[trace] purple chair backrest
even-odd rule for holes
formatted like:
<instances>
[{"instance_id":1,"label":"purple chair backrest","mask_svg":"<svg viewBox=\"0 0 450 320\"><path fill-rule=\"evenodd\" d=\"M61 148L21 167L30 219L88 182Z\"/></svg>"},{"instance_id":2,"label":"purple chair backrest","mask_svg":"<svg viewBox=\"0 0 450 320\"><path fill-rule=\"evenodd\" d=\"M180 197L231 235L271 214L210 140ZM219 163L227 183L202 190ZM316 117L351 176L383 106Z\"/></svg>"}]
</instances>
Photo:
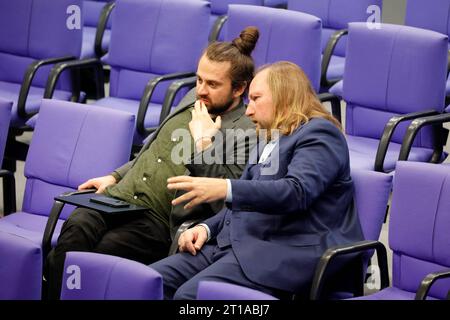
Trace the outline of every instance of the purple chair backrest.
<instances>
[{"instance_id":1,"label":"purple chair backrest","mask_svg":"<svg viewBox=\"0 0 450 320\"><path fill-rule=\"evenodd\" d=\"M30 63L36 60L54 57L70 56L79 57L81 48L82 34L81 29L69 29L66 23L71 20L68 11L69 6L77 6L81 9L82 0L23 0L19 1L0 1L0 81L22 83L25 72ZM43 66L36 74L32 84L36 86L44 87L50 70L52 66ZM82 26L82 14L80 18Z\"/></svg>"},{"instance_id":2,"label":"purple chair backrest","mask_svg":"<svg viewBox=\"0 0 450 320\"><path fill-rule=\"evenodd\" d=\"M228 11L228 6L231 4L236 4L251 5L260 6L264 5L264 0L210 0L211 8L211 14L209 24L209 30L211 30L217 18L223 15L227 15ZM223 41L223 34L224 34L223 30L225 29L225 24L218 36L218 41Z\"/></svg>"},{"instance_id":3,"label":"purple chair backrest","mask_svg":"<svg viewBox=\"0 0 450 320\"><path fill-rule=\"evenodd\" d=\"M41 215L48 215L54 201L54 197L65 191L77 188L79 184L91 178L108 174L129 160L134 126L134 115L123 112L105 108L94 108L85 105L54 100L43 100L26 161L24 173L27 178L23 203L23 211ZM62 218L66 217L70 210L63 211Z\"/></svg>"},{"instance_id":4,"label":"purple chair backrest","mask_svg":"<svg viewBox=\"0 0 450 320\"><path fill-rule=\"evenodd\" d=\"M248 26L256 26L260 32L260 36L255 49L252 55L257 67L281 60L287 60L295 63L302 68L310 80L316 91L319 87L321 53L320 55L321 23L319 18L299 12L260 6L236 5L230 5L228 12L229 17L224 35L226 41L230 41L238 36L243 29Z\"/></svg>"},{"instance_id":5,"label":"purple chair backrest","mask_svg":"<svg viewBox=\"0 0 450 320\"><path fill-rule=\"evenodd\" d=\"M233 4L252 5L260 6L264 5L264 1L262 0L212 0L210 1L211 7L211 14L218 16L222 15L226 15L228 11L228 6Z\"/></svg>"},{"instance_id":6,"label":"purple chair backrest","mask_svg":"<svg viewBox=\"0 0 450 320\"><path fill-rule=\"evenodd\" d=\"M207 44L210 10L209 3L202 1L168 0L117 0L112 19L112 25L110 47L106 62L111 65L110 85L110 93L112 97L140 100L146 84L150 79L165 74L177 72L195 72L201 53ZM166 90L170 82L158 85L152 97L152 102L162 104Z\"/></svg>"},{"instance_id":7,"label":"purple chair backrest","mask_svg":"<svg viewBox=\"0 0 450 320\"><path fill-rule=\"evenodd\" d=\"M373 11L367 9L371 6L378 6L381 11L382 5L382 0L288 0L288 9L299 11L319 17L322 21L323 26L322 45L322 52L323 52L330 37L335 31L348 28L348 23L353 22L364 22L368 20L372 14ZM345 56L347 36L343 36L339 41L335 49L334 54L340 56Z\"/></svg>"},{"instance_id":8,"label":"purple chair backrest","mask_svg":"<svg viewBox=\"0 0 450 320\"><path fill-rule=\"evenodd\" d=\"M407 0L405 20L405 24L414 27L428 29L441 33L449 35L450 33L450 0L429 0L425 1L421 0Z\"/></svg>"},{"instance_id":9,"label":"purple chair backrest","mask_svg":"<svg viewBox=\"0 0 450 320\"><path fill-rule=\"evenodd\" d=\"M428 274L450 268L450 175L450 166L434 164L411 162L398 162L396 169L389 225L389 245L393 252L393 285L401 289L414 292L418 289L422 279ZM450 286L450 279L437 281L432 287L429 293L431 297L446 299Z\"/></svg>"},{"instance_id":10,"label":"purple chair backrest","mask_svg":"<svg viewBox=\"0 0 450 320\"><path fill-rule=\"evenodd\" d=\"M347 103L346 116L346 134L380 139L387 121L395 115L432 109L442 112L444 105L447 62L447 49L448 37L433 31L398 25L382 24L380 29L368 29L366 23L350 23L346 62L344 74L343 97ZM417 136L413 146L431 148L433 144L432 128L424 128ZM391 137L393 142L402 143L404 134L409 122L402 122Z\"/></svg>"},{"instance_id":11,"label":"purple chair backrest","mask_svg":"<svg viewBox=\"0 0 450 320\"><path fill-rule=\"evenodd\" d=\"M389 196L392 186L392 175L368 170L360 170L354 169L351 174L355 187L355 198L358 214L365 240L378 240L385 217Z\"/></svg>"},{"instance_id":12,"label":"purple chair backrest","mask_svg":"<svg viewBox=\"0 0 450 320\"><path fill-rule=\"evenodd\" d=\"M61 294L61 300L162 300L163 294L162 278L160 274L142 263L114 256L87 252L68 252L66 256L63 278L63 284ZM78 270L80 276L79 280L80 288L67 288L67 283L72 274Z\"/></svg>"},{"instance_id":13,"label":"purple chair backrest","mask_svg":"<svg viewBox=\"0 0 450 320\"><path fill-rule=\"evenodd\" d=\"M9 126L11 118L11 113L12 103L8 101L0 100L0 167L1 167L3 159L6 144L9 128Z\"/></svg>"}]
</instances>

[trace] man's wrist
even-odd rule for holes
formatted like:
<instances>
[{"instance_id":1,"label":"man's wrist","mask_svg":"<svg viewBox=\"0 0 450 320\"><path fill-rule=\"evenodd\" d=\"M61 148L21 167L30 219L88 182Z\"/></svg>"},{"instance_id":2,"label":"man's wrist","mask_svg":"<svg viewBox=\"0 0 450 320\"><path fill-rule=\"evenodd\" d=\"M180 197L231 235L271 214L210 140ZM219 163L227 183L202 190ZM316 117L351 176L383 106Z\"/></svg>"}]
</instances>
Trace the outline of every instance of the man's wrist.
<instances>
[{"instance_id":1,"label":"man's wrist","mask_svg":"<svg viewBox=\"0 0 450 320\"><path fill-rule=\"evenodd\" d=\"M210 136L202 136L195 141L195 144L197 152L200 152L212 145L212 137Z\"/></svg>"},{"instance_id":2,"label":"man's wrist","mask_svg":"<svg viewBox=\"0 0 450 320\"><path fill-rule=\"evenodd\" d=\"M202 227L206 230L207 234L207 240L205 241L209 241L210 239L210 233L211 233L209 228L205 223L202 223L198 224L194 227Z\"/></svg>"}]
</instances>

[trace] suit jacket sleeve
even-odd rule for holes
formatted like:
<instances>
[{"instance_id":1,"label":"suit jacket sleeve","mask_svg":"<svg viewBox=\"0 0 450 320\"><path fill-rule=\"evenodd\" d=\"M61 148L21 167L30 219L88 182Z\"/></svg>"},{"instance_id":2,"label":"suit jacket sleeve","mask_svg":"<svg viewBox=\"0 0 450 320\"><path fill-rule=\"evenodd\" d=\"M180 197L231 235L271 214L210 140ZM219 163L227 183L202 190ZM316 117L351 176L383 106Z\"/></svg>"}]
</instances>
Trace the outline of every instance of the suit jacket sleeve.
<instances>
[{"instance_id":1,"label":"suit jacket sleeve","mask_svg":"<svg viewBox=\"0 0 450 320\"><path fill-rule=\"evenodd\" d=\"M274 180L231 180L233 199L231 206L233 210L242 211L253 211L270 214L277 214L304 211L333 183L340 172L348 161L348 149L343 134L330 122L321 121L313 123L309 122L299 133L299 138L296 142L292 157L287 167L287 173L281 178ZM280 157L286 156L280 153Z\"/></svg>"},{"instance_id":2,"label":"suit jacket sleeve","mask_svg":"<svg viewBox=\"0 0 450 320\"><path fill-rule=\"evenodd\" d=\"M223 208L220 212L215 215L214 215L202 222L203 223L204 223L209 226L210 232L210 239L214 239L222 228L224 217L228 209L227 208Z\"/></svg>"}]
</instances>

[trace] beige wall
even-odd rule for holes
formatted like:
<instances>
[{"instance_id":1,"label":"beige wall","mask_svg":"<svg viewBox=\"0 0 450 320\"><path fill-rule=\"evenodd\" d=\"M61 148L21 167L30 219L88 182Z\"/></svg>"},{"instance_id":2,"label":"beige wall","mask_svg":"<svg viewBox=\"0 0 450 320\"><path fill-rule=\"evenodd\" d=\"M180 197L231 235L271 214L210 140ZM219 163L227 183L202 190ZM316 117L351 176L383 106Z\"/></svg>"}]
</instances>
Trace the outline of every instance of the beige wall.
<instances>
[{"instance_id":1,"label":"beige wall","mask_svg":"<svg viewBox=\"0 0 450 320\"><path fill-rule=\"evenodd\" d=\"M387 23L402 24L404 23L405 12L406 2L408 0L383 0L383 14L382 18L383 22Z\"/></svg>"}]
</instances>

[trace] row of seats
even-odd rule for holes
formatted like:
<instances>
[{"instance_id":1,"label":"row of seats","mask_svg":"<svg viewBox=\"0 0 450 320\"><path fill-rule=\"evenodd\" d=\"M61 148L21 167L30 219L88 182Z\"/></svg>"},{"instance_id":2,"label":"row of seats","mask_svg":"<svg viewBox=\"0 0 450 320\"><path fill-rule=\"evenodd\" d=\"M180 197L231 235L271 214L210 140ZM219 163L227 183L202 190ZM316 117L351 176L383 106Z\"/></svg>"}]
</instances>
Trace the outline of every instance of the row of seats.
<instances>
[{"instance_id":1,"label":"row of seats","mask_svg":"<svg viewBox=\"0 0 450 320\"><path fill-rule=\"evenodd\" d=\"M450 195L450 167L446 165L430 164L411 162L399 162L393 188L389 232L389 245L393 253L392 285L390 287L386 249L383 244L377 241L381 227L391 186L391 176L382 173L356 170L351 172L355 183L357 206L366 240L355 244L327 249L317 267L309 298L314 300L329 297L331 293L335 293L332 297L336 299L348 298L350 294L338 290L333 284L338 279L345 282L361 284L359 292L352 292L355 296L349 299L368 300L406 300L445 299L450 297L450 259L448 252L450 241L447 231L450 225L450 209L448 199ZM76 287L63 286L61 298L70 300L89 299L134 299L155 300L162 299L162 278L158 273L143 264L117 257L85 252L68 252L65 264L65 270L71 266L78 266L83 272ZM333 264L341 254L376 250L380 272L380 284L381 290L371 295L363 296L364 268L357 274L341 279L339 274L326 272L333 269ZM274 300L274 297L255 290L226 283L202 281L197 292L197 300ZM66 272L62 283L70 282L73 272ZM369 255L365 255L361 266L366 268Z\"/></svg>"},{"instance_id":2,"label":"row of seats","mask_svg":"<svg viewBox=\"0 0 450 320\"><path fill-rule=\"evenodd\" d=\"M63 221L74 208L67 206L59 218L60 203L53 203L54 196L75 188L83 181L92 176L103 175L127 160L132 141L134 117L127 113L106 109L91 108L84 105L54 100L43 100L40 119L36 127L25 169L27 179L23 210L0 219L0 253L2 264L0 299L40 299L42 260L50 246L54 245ZM413 162L398 162L396 171L390 215L390 245L394 252L393 287L375 297L383 299L423 297L444 298L450 287L450 282L438 279L450 276L448 269L450 264L446 248L450 245L447 231L450 221L448 204L450 169L448 165L428 164ZM77 266L83 270L81 278L81 289L64 287L62 299L162 299L161 277L145 265L121 258L90 253L68 253L65 267ZM366 170L353 169L351 174L355 184L355 199L366 241L347 247L329 248L317 270L310 297L316 299L323 297L324 292L331 293L327 283L330 279L326 271L337 255L358 250L376 249L382 274L382 287L388 287L386 252L377 241L385 215L392 184L392 175ZM269 296L244 288L236 288L227 284L205 283L199 287L199 299L265 299ZM350 292L355 296L362 293L366 270L371 254L363 256L361 274L354 275L357 279L345 279L361 283L360 292ZM0 110L10 110L11 104L2 104ZM65 276L64 284L71 275L70 271ZM338 297L345 297L341 290Z\"/></svg>"},{"instance_id":3,"label":"row of seats","mask_svg":"<svg viewBox=\"0 0 450 320\"><path fill-rule=\"evenodd\" d=\"M445 83L446 57L442 43L449 40L446 36L427 31L398 26L382 25L381 29L369 29L362 23L357 27L349 27L354 42L348 44L347 61L344 73L346 80L338 96L321 95L323 101L330 100L334 102L333 112L339 117L340 105L338 101L340 96L348 103L346 129L354 156L354 164L379 171L393 171L395 159L406 159L409 153L412 160L439 162L443 159L442 146L446 140L445 131L435 129L438 125L433 119L433 126L421 131L412 146L408 143L401 147L409 122L417 117L443 113L444 109L442 87ZM194 74L201 50L207 43L210 8L205 1L149 0L118 0L114 10L110 49L104 60L111 68L109 97L103 97L102 62L96 59L70 61L60 63L52 69L44 94L45 99L55 95L58 99L77 101L83 95L78 92L55 91L55 85L62 82L61 74L70 70L74 75L81 69L92 69L98 77L99 97L92 104L102 107L124 110L135 114L137 120L134 144L139 146L147 135L170 113L172 105L191 87L195 85L195 77L187 81L178 80L170 86L170 81ZM279 60L291 60L303 68L317 91L320 91L321 53L324 47L322 39L330 35L330 30L321 27L321 20L314 16L291 10L276 9L258 6L230 5L224 39L231 40L246 26L255 25L261 30L261 36L253 55L257 66ZM12 131L8 143L13 154L7 153L7 157L24 160L25 156L16 156L19 149L11 137L27 129L23 127L25 120L32 127L37 116L29 119L39 107L40 95L31 96L27 93L37 89L39 85L29 85L39 79L34 74L40 65L47 63L40 61L35 63L28 78L33 79L21 85L15 85L19 98L13 98L10 91L3 96L13 102ZM33 0L44 6L29 6L37 16L48 4L46 0ZM410 56L410 60L405 62L404 53L417 48L421 55ZM20 60L12 51L6 54L5 62ZM60 26L61 19L49 22L44 28ZM2 8L5 13L14 9L14 4L9 3ZM64 51L67 47L61 37L57 47ZM404 42L393 41L398 33L404 35ZM386 123L394 116L399 116L389 128ZM412 141L418 131L413 129L408 138ZM57 7L53 12L56 17L61 8ZM410 68L409 64L422 66L415 69ZM5 81L5 93L11 85ZM20 33L21 28L12 28L14 32ZM23 116L23 108L31 111ZM22 71L11 72L17 77ZM71 35L77 34L77 30L71 30ZM52 48L57 44L51 43L47 47ZM374 45L367 47L366 42ZM423 45L429 49L422 50Z\"/></svg>"},{"instance_id":4,"label":"row of seats","mask_svg":"<svg viewBox=\"0 0 450 320\"><path fill-rule=\"evenodd\" d=\"M56 17L62 8L50 6L50 0L30 0L21 4L29 11L19 11L24 17L14 16L9 18L17 39L25 39L17 44L11 39L0 43L0 63L5 62L6 75L17 75L13 65L37 60L24 72L25 66L17 74L27 74L25 84L18 85L22 98L0 101L1 110L5 115L2 132L8 132L8 116L14 118L18 106L27 102L34 87L29 84L47 76L40 66L65 61L53 67L43 96L60 98L41 101L37 94L35 111L40 109L27 159L25 169L27 181L22 211L0 219L0 256L4 257L1 283L7 284L0 293L1 298L40 299L42 260L51 245L55 243L62 221L72 209L67 207L60 217L51 213L57 211L59 204L53 202L54 196L73 189L84 180L110 172L128 159L132 140L138 145L157 122L145 124L147 104L160 119L170 112L170 104L163 104L169 95L196 84L191 80L178 80L169 87L157 85L164 79L180 78L194 74L198 57L207 40L210 6L203 1L159 0L117 0L113 11L110 48L104 60L111 65L109 97L97 99L93 104L110 108L98 108L65 102L60 100L80 101L84 96L77 91L77 86L68 86L74 91L54 90L55 83L64 84L61 72L66 72L66 81L76 83L77 72L72 72L72 80L67 71L93 67L101 84L103 64L97 59L77 61L78 53L71 53L64 39L67 34L80 45L81 30L58 31L63 19L51 19L41 13L53 9ZM444 111L448 37L443 34L404 26L382 25L380 29L370 29L363 23L351 23L348 32L347 55L341 96L347 103L346 133L351 152L352 174L355 180L361 217L366 239L377 240L385 213L392 176L372 171L394 171L398 158L419 161L441 162L446 155L441 151L447 137L441 123L449 120ZM225 40L232 40L247 25L255 25L261 30L261 37L253 55L257 65L280 60L291 60L303 68L319 93L321 82L321 53L323 49L323 19L292 10L281 10L259 6L230 5L223 35ZM44 31L50 30L56 34L43 45L33 36L35 23ZM15 3L0 4L6 20ZM17 21L28 15L31 19L26 31ZM26 129L23 125L14 126L14 119L10 127L19 132ZM9 172L5 171L5 181L13 181ZM0 28L0 39L6 38L5 29ZM322 101L330 100L330 95L321 94ZM448 262L439 260L439 265L449 268ZM60 46L57 50L51 46L60 39ZM126 113L116 110L122 102ZM379 178L365 189L364 182L375 180ZM56 92L67 92L62 99ZM191 65L190 69L177 67L181 65ZM130 289L124 298L133 296ZM48 49L48 55L37 55ZM333 108L337 116L341 108ZM24 62L23 55L30 55ZM370 260L366 256L364 266ZM362 270L360 280L365 278Z\"/></svg>"}]
</instances>

